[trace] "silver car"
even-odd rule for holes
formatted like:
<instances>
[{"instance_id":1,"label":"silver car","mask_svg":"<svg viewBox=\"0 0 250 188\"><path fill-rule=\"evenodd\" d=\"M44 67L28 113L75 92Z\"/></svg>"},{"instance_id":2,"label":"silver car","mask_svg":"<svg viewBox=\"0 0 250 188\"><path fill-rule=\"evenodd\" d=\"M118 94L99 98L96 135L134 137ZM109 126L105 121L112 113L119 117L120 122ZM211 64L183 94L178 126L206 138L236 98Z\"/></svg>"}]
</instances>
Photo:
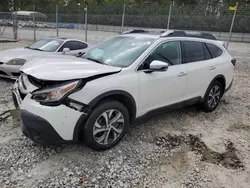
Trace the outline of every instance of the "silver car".
<instances>
[{"instance_id":1,"label":"silver car","mask_svg":"<svg viewBox=\"0 0 250 188\"><path fill-rule=\"evenodd\" d=\"M52 55L62 55L75 56L79 56L85 52L90 48L90 45L82 41L76 39L58 38L50 38L46 37L26 47L22 48L12 49L1 51L0 52L0 77L10 78L11 79L15 79L19 77L20 73L19 69L28 61L36 57L44 57Z\"/></svg>"}]
</instances>

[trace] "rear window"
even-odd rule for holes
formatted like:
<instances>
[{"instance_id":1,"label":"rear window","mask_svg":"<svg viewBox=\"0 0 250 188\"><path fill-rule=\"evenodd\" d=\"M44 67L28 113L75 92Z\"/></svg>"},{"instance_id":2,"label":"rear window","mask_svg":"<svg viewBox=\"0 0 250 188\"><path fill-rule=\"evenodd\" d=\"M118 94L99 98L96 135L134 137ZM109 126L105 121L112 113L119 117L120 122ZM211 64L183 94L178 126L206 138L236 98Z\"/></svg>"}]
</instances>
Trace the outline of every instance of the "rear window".
<instances>
[{"instance_id":1,"label":"rear window","mask_svg":"<svg viewBox=\"0 0 250 188\"><path fill-rule=\"evenodd\" d=\"M209 50L212 57L213 58L215 58L221 55L223 52L220 48L212 44L206 43L207 48L208 46L208 50Z\"/></svg>"},{"instance_id":2,"label":"rear window","mask_svg":"<svg viewBox=\"0 0 250 188\"><path fill-rule=\"evenodd\" d=\"M202 61L206 59L205 56L205 54L203 48L203 44L201 42L189 41L183 41L182 44L183 42L184 54L184 63L194 62L198 61Z\"/></svg>"}]
</instances>

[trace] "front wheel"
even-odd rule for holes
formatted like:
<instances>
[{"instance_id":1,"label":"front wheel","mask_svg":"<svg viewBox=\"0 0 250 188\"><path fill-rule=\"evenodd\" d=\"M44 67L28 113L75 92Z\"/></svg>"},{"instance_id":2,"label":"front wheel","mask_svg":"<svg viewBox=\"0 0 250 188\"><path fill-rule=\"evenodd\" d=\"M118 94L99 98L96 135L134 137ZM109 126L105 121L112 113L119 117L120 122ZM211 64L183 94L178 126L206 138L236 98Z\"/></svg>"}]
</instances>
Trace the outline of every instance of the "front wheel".
<instances>
[{"instance_id":1,"label":"front wheel","mask_svg":"<svg viewBox=\"0 0 250 188\"><path fill-rule=\"evenodd\" d=\"M88 119L85 125L83 135L86 145L91 148L95 150L102 150L109 149L113 147L118 143L119 143L124 136L127 131L129 124L129 114L127 109L124 105L117 101L106 101L101 103L93 110Z\"/></svg>"},{"instance_id":2,"label":"front wheel","mask_svg":"<svg viewBox=\"0 0 250 188\"><path fill-rule=\"evenodd\" d=\"M212 83L207 90L207 91L204 97L203 104L202 102L203 110L206 112L211 112L215 110L219 104L222 96L223 96L223 84L221 82L217 81L216 81Z\"/></svg>"}]
</instances>

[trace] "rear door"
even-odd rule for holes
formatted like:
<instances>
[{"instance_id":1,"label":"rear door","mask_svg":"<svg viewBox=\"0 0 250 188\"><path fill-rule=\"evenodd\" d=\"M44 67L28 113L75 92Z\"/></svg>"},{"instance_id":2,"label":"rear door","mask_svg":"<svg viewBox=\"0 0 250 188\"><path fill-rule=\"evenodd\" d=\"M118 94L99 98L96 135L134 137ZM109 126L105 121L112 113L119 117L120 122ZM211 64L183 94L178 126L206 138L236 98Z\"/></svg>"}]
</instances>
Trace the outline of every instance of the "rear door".
<instances>
[{"instance_id":1,"label":"rear door","mask_svg":"<svg viewBox=\"0 0 250 188\"><path fill-rule=\"evenodd\" d=\"M206 46L203 42L193 41L182 41L183 55L183 60L186 65L188 74L187 78L188 80L187 84L186 93L187 98L191 99L192 98L203 96L208 86L213 78L215 78L216 74L216 62L211 56L211 55Z\"/></svg>"}]
</instances>

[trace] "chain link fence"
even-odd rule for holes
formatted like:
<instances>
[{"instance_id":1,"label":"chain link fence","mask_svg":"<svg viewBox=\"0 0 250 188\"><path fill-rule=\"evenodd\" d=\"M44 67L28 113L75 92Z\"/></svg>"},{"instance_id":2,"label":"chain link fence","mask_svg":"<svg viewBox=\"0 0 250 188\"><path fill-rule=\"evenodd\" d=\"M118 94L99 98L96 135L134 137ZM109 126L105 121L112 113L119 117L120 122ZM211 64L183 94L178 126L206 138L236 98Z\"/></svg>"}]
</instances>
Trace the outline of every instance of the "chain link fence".
<instances>
[{"instance_id":1,"label":"chain link fence","mask_svg":"<svg viewBox=\"0 0 250 188\"><path fill-rule=\"evenodd\" d=\"M126 30L135 29L167 29L168 25L170 29L204 31L210 32L216 35L220 40L227 40L234 12L229 9L230 4L221 3L211 4L200 4L196 6L172 4L170 10L170 4L161 5L155 4L136 4L128 5L108 3L101 5L88 5L87 29L93 31L103 31L119 33ZM78 38L84 40L85 38L84 31L86 27L85 20L86 16L85 11L83 6L68 7L59 4L57 15L56 10L56 6L52 7L35 7L35 17L31 8L27 9L31 12L0 12L0 36L12 38L35 40L45 36L57 36L57 27L59 36ZM241 4L238 8L233 28L233 34L231 40L236 41L250 42L250 5L245 4ZM49 14L45 10L50 11Z\"/></svg>"}]
</instances>

